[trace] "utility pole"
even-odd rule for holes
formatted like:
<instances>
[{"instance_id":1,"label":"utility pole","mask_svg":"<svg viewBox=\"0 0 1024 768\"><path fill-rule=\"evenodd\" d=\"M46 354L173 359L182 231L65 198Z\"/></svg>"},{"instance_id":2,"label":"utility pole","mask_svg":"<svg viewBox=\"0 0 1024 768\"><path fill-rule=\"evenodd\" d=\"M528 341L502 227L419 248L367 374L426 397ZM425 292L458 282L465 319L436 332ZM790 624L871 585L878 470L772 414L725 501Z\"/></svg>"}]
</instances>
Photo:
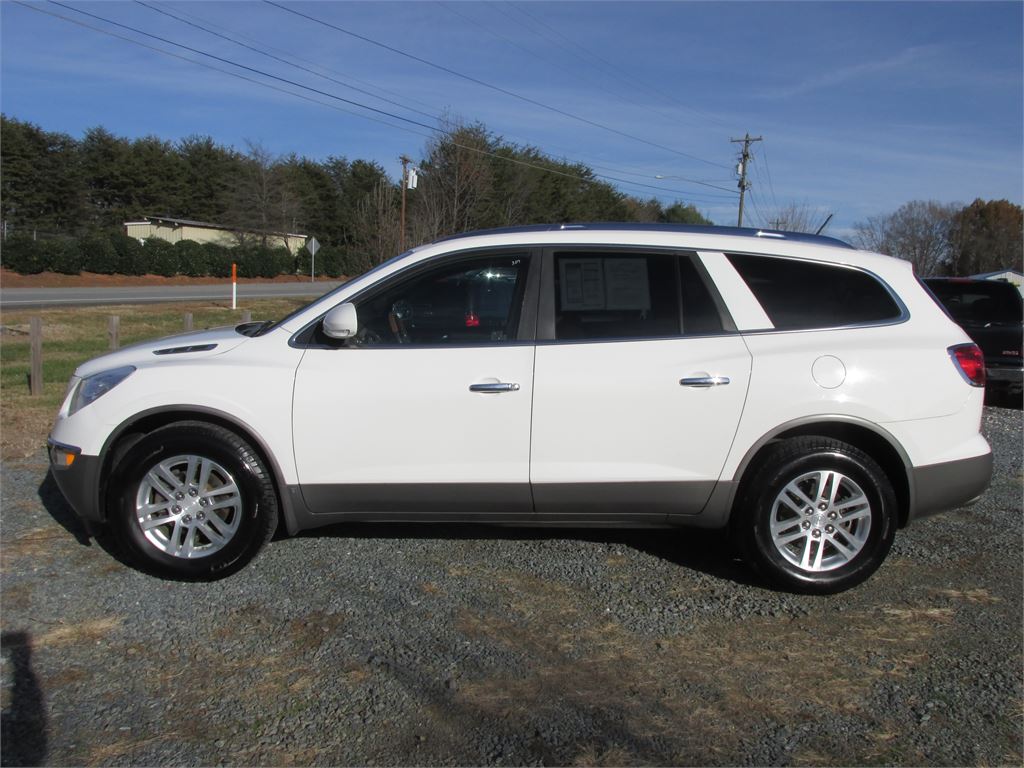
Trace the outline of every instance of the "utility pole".
<instances>
[{"instance_id":1,"label":"utility pole","mask_svg":"<svg viewBox=\"0 0 1024 768\"><path fill-rule=\"evenodd\" d=\"M740 179L738 185L740 192L738 216L738 222L737 226L743 227L743 216L745 191L750 188L750 183L747 179L747 168L750 157L749 147L752 142L763 141L762 137L751 137L747 132L743 139L731 139L730 143L743 143L743 148L740 157L740 161L737 169L740 175Z\"/></svg>"},{"instance_id":2,"label":"utility pole","mask_svg":"<svg viewBox=\"0 0 1024 768\"><path fill-rule=\"evenodd\" d=\"M399 251L404 253L405 249L406 207L406 192L408 185L408 165L412 160L403 154L400 158L402 165L401 194L401 213L400 236L400 246Z\"/></svg>"}]
</instances>

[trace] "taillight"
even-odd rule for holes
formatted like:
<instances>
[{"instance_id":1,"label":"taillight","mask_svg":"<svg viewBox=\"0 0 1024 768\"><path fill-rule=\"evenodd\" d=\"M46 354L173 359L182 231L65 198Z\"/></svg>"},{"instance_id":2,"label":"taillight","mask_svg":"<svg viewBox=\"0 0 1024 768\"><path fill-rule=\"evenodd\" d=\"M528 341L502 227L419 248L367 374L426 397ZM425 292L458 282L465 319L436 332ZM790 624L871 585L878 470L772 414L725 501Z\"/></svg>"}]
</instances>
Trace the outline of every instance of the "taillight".
<instances>
[{"instance_id":1,"label":"taillight","mask_svg":"<svg viewBox=\"0 0 1024 768\"><path fill-rule=\"evenodd\" d=\"M952 346L947 350L960 373L969 384L976 387L983 387L986 382L986 374L983 353L976 344L970 343Z\"/></svg>"}]
</instances>

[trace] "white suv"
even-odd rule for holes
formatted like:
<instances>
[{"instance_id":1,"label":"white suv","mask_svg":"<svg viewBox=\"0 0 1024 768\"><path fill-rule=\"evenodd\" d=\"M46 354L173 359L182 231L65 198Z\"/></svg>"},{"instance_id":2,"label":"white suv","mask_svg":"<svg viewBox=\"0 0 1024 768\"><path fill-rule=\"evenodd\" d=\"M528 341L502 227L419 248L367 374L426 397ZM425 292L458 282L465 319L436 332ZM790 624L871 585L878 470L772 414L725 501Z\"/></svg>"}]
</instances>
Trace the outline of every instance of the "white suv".
<instances>
[{"instance_id":1,"label":"white suv","mask_svg":"<svg viewBox=\"0 0 1024 768\"><path fill-rule=\"evenodd\" d=\"M747 560L785 588L822 593L845 589L866 579L884 560L897 529L915 518L966 503L984 491L991 477L991 450L979 431L985 371L981 353L921 287L907 262L860 251L831 238L737 229L626 225L562 225L487 231L436 242L398 256L275 323L252 323L136 345L82 364L73 377L50 438L52 473L76 512L88 521L107 524L133 561L145 569L189 579L229 574L250 559L281 524L290 533L340 521L467 521L525 525L729 527Z\"/></svg>"}]
</instances>

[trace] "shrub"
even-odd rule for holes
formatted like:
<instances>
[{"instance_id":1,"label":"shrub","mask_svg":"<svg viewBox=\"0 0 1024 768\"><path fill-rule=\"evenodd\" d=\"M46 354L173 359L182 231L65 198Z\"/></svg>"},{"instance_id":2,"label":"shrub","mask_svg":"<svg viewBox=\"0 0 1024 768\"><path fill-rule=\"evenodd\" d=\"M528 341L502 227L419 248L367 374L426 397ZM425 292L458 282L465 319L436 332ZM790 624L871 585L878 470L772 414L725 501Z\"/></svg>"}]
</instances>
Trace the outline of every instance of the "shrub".
<instances>
[{"instance_id":1,"label":"shrub","mask_svg":"<svg viewBox=\"0 0 1024 768\"><path fill-rule=\"evenodd\" d=\"M79 274L83 267L83 257L78 240L71 238L57 238L40 242L41 249L45 255L44 258L47 263L47 268L51 270L62 274L75 275Z\"/></svg>"},{"instance_id":2,"label":"shrub","mask_svg":"<svg viewBox=\"0 0 1024 768\"><path fill-rule=\"evenodd\" d=\"M292 269L293 258L286 248L282 247L273 248L261 247L241 246L234 249L232 253L236 257L239 277L253 278L257 277L272 278Z\"/></svg>"},{"instance_id":3,"label":"shrub","mask_svg":"<svg viewBox=\"0 0 1024 768\"><path fill-rule=\"evenodd\" d=\"M210 267L208 260L207 253L201 244L192 240L182 240L174 245L181 274L193 277L202 277L210 274Z\"/></svg>"},{"instance_id":4,"label":"shrub","mask_svg":"<svg viewBox=\"0 0 1024 768\"><path fill-rule=\"evenodd\" d=\"M169 242L160 238L151 237L146 239L143 249L143 255L146 271L158 275L169 277L176 275L180 271L175 246Z\"/></svg>"},{"instance_id":5,"label":"shrub","mask_svg":"<svg viewBox=\"0 0 1024 768\"><path fill-rule=\"evenodd\" d=\"M324 246L317 252L317 270L320 275L331 277L337 277L344 276L348 274L345 267L345 252L343 248L336 246Z\"/></svg>"},{"instance_id":6,"label":"shrub","mask_svg":"<svg viewBox=\"0 0 1024 768\"><path fill-rule=\"evenodd\" d=\"M201 245L204 255L206 267L206 274L216 277L230 277L231 273L231 265L234 259L232 250L213 242L208 242Z\"/></svg>"},{"instance_id":7,"label":"shrub","mask_svg":"<svg viewBox=\"0 0 1024 768\"><path fill-rule=\"evenodd\" d=\"M109 236L100 234L90 234L80 239L80 245L82 260L82 268L87 271L103 274L114 274L118 272L120 267L118 255Z\"/></svg>"},{"instance_id":8,"label":"shrub","mask_svg":"<svg viewBox=\"0 0 1024 768\"><path fill-rule=\"evenodd\" d=\"M0 251L0 261L5 267L21 274L36 274L43 271L47 266L39 243L29 236L19 235L12 235L5 240Z\"/></svg>"},{"instance_id":9,"label":"shrub","mask_svg":"<svg viewBox=\"0 0 1024 768\"><path fill-rule=\"evenodd\" d=\"M136 238L130 237L121 232L110 235L111 243L117 255L117 272L126 275L144 275L146 271L142 245Z\"/></svg>"}]
</instances>

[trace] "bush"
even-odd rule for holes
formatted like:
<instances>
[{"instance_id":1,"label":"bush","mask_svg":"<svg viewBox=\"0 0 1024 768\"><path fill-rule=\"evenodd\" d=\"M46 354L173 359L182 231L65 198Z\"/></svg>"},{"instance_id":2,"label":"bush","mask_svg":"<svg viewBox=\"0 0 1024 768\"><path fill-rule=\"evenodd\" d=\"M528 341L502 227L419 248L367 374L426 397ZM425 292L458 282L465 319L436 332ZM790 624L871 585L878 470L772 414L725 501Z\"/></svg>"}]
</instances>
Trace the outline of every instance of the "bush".
<instances>
[{"instance_id":1,"label":"bush","mask_svg":"<svg viewBox=\"0 0 1024 768\"><path fill-rule=\"evenodd\" d=\"M48 269L62 274L75 275L79 274L83 267L83 257L78 240L71 238L57 238L38 243L44 251Z\"/></svg>"},{"instance_id":2,"label":"bush","mask_svg":"<svg viewBox=\"0 0 1024 768\"><path fill-rule=\"evenodd\" d=\"M114 274L118 272L120 267L118 255L108 235L90 234L80 240L80 247L82 259L82 268L87 271L102 274Z\"/></svg>"},{"instance_id":3,"label":"bush","mask_svg":"<svg viewBox=\"0 0 1024 768\"><path fill-rule=\"evenodd\" d=\"M231 265L234 259L232 250L213 242L208 242L201 245L204 255L206 267L206 274L215 277L222 277L226 278L231 276Z\"/></svg>"},{"instance_id":4,"label":"bush","mask_svg":"<svg viewBox=\"0 0 1024 768\"><path fill-rule=\"evenodd\" d=\"M324 246L319 251L317 255L317 268L321 275L332 277L336 277L347 276L352 273L346 269L346 254L345 249L337 246Z\"/></svg>"},{"instance_id":5,"label":"bush","mask_svg":"<svg viewBox=\"0 0 1024 768\"><path fill-rule=\"evenodd\" d=\"M211 271L208 261L207 252L200 243L192 240L182 240L175 244L174 248L176 252L179 266L182 275L193 277L200 277L209 275Z\"/></svg>"},{"instance_id":6,"label":"bush","mask_svg":"<svg viewBox=\"0 0 1024 768\"><path fill-rule=\"evenodd\" d=\"M234 249L232 253L236 257L239 277L254 278L258 277L271 278L292 270L293 258L286 248L282 247L275 248L242 246Z\"/></svg>"},{"instance_id":7,"label":"bush","mask_svg":"<svg viewBox=\"0 0 1024 768\"><path fill-rule=\"evenodd\" d=\"M179 273L179 266L175 246L169 242L160 238L151 237L146 239L143 249L143 256L146 272L167 277L172 277Z\"/></svg>"},{"instance_id":8,"label":"bush","mask_svg":"<svg viewBox=\"0 0 1024 768\"><path fill-rule=\"evenodd\" d=\"M111 243L117 255L117 272L126 275L144 275L146 271L142 245L137 239L118 232L110 236Z\"/></svg>"},{"instance_id":9,"label":"bush","mask_svg":"<svg viewBox=\"0 0 1024 768\"><path fill-rule=\"evenodd\" d=\"M29 236L19 235L12 235L5 240L0 251L0 261L5 267L21 274L37 274L46 268L46 261L40 244Z\"/></svg>"}]
</instances>

